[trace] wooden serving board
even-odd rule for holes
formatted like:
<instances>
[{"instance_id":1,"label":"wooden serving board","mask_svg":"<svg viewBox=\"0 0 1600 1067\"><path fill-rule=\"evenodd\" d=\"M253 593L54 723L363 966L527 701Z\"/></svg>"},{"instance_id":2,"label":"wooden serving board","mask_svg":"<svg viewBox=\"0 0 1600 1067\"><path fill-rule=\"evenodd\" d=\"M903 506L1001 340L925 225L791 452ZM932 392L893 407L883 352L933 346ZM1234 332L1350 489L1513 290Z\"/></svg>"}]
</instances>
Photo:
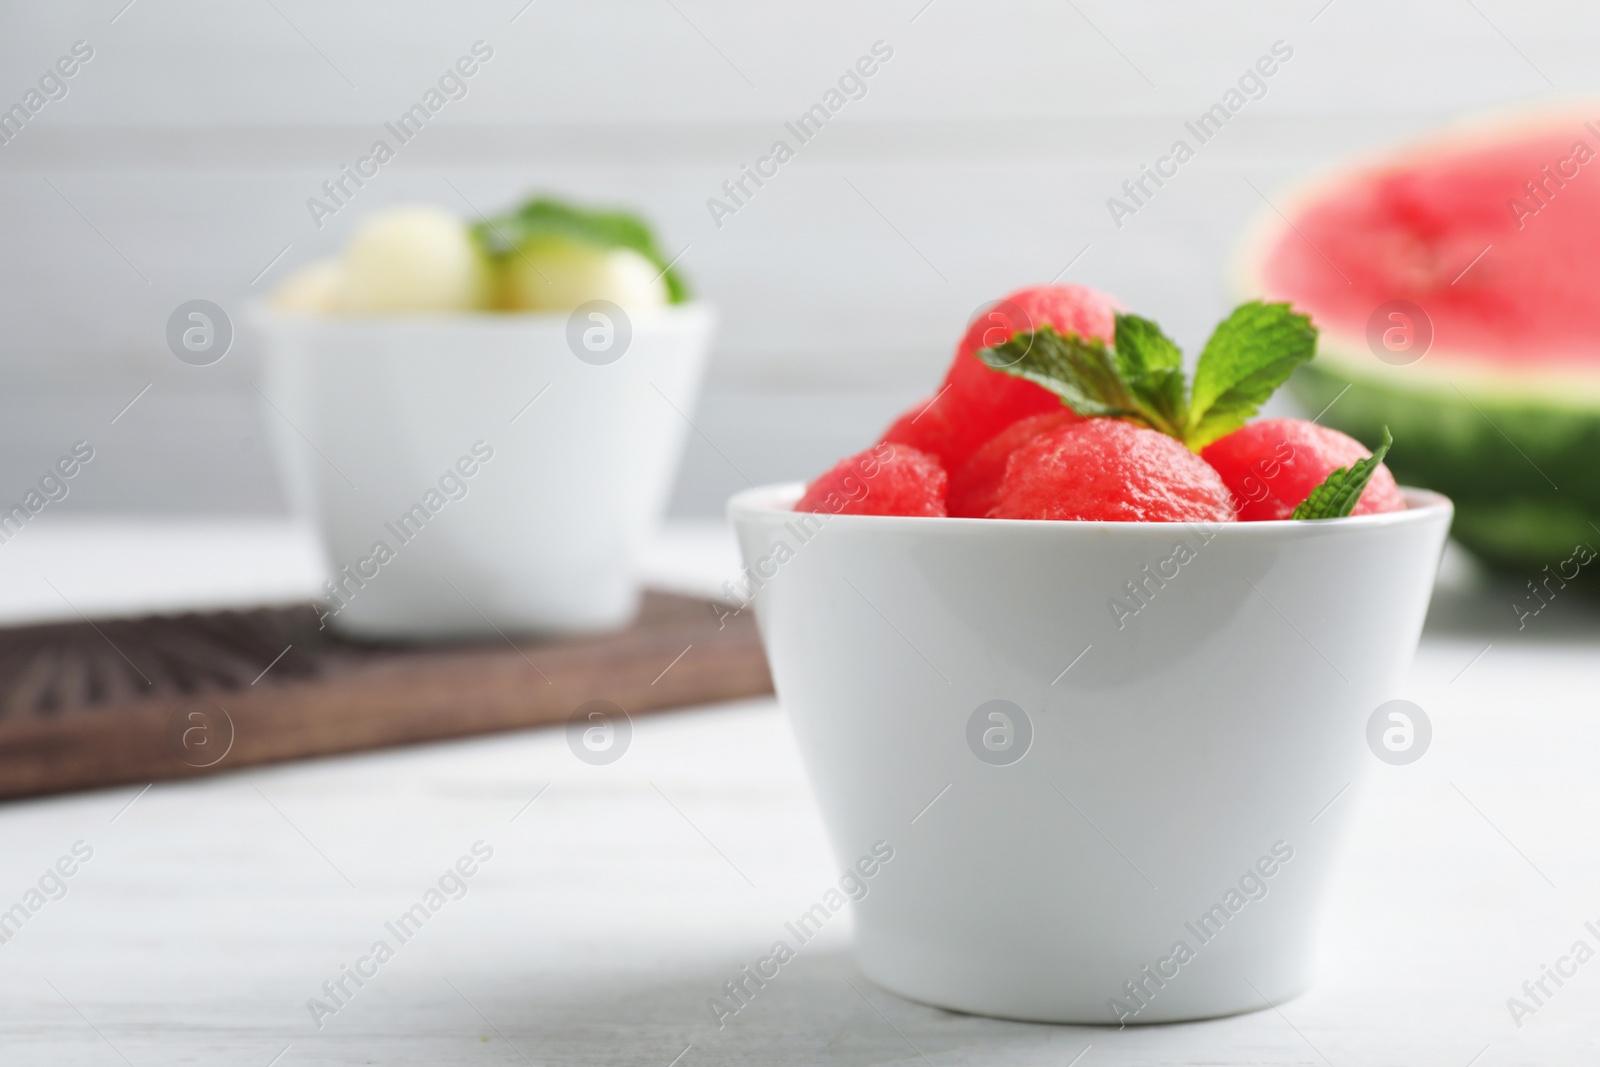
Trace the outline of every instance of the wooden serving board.
<instances>
[{"instance_id":1,"label":"wooden serving board","mask_svg":"<svg viewBox=\"0 0 1600 1067\"><path fill-rule=\"evenodd\" d=\"M0 629L0 799L206 775L251 765L566 722L588 701L610 701L629 715L772 693L770 676L751 614L729 615L706 601L649 593L637 621L625 630L599 636L403 646L360 644L319 629L312 607L83 622Z\"/></svg>"}]
</instances>

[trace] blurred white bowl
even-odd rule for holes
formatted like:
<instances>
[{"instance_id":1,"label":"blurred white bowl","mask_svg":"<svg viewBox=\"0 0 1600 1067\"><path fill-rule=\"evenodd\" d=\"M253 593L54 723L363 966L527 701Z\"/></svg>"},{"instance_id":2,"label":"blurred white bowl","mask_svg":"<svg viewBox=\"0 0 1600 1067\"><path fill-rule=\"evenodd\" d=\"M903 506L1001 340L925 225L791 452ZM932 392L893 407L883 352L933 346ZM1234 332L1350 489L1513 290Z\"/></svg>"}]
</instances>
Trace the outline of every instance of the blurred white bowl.
<instances>
[{"instance_id":1,"label":"blurred white bowl","mask_svg":"<svg viewBox=\"0 0 1600 1067\"><path fill-rule=\"evenodd\" d=\"M1369 760L1366 726L1377 706L1399 694L1422 626L1452 511L1444 497L1411 490L1407 512L1316 522L1165 524L801 515L790 511L800 486L748 490L730 501L780 702L787 708L838 858L847 862L885 841L895 852L855 907L858 964L868 977L903 996L959 1011L1056 1023L1166 1022L1260 1009L1302 992L1311 981L1313 924L1352 797L1345 793Z\"/></svg>"},{"instance_id":2,"label":"blurred white bowl","mask_svg":"<svg viewBox=\"0 0 1600 1067\"><path fill-rule=\"evenodd\" d=\"M639 550L662 516L684 443L715 324L710 306L689 304L623 315L611 304L558 314L415 315L402 317L306 316L257 307L253 319L263 334L265 412L292 507L318 527L337 583L329 586L330 624L346 634L374 639L477 637L515 631L586 631L619 626L632 617L640 594L634 568Z\"/></svg>"}]
</instances>

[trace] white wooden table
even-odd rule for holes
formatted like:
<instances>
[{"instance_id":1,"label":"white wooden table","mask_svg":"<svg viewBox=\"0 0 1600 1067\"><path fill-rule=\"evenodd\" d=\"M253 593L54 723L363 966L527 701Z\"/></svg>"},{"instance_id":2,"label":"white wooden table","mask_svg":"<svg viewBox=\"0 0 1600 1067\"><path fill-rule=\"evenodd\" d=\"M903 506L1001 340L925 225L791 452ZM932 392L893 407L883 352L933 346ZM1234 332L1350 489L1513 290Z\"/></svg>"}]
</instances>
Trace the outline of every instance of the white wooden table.
<instances>
[{"instance_id":1,"label":"white wooden table","mask_svg":"<svg viewBox=\"0 0 1600 1067\"><path fill-rule=\"evenodd\" d=\"M771 700L640 719L627 755L607 767L576 760L559 732L539 731L249 771L196 781L0 805L0 910L20 901L62 857L94 850L0 949L0 1065L35 1065L576 1064L700 1067L707 1064L1232 1064L1561 1065L1600 1061L1600 958L1583 964L1518 1028L1506 1004L1581 939L1600 950L1600 844L1600 613L1560 600L1519 635L1507 600L1445 590L1405 695L1429 711L1436 731L1431 751L1413 766L1372 765L1365 791L1335 800L1357 808L1347 856L1327 909L1321 982L1307 995L1269 1011L1198 1024L1116 1029L1022 1025L954 1015L900 1000L862 980L850 963L848 918L837 919L720 1031L705 1005L838 877L785 721ZM60 523L0 548L1 616L49 613L43 574L88 612L171 604L206 588L213 598L293 595L315 576L305 541L278 528L108 527ZM717 584L727 545L680 528L656 566L680 585ZM479 841L494 854L403 943L388 928ZM371 974L337 1003L323 989L347 964ZM393 947L392 959L360 963L379 939ZM136 533L143 563L131 571L122 558ZM314 1023L308 998L338 1009ZM209 566L192 549L211 543Z\"/></svg>"}]
</instances>

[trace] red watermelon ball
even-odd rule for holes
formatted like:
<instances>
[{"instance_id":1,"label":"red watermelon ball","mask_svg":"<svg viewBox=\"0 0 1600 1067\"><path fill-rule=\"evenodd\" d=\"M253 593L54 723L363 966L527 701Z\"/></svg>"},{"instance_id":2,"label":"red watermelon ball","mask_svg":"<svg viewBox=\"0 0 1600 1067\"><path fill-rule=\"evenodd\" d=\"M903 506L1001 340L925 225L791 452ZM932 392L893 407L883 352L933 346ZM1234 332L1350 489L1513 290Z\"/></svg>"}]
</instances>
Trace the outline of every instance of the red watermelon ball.
<instances>
[{"instance_id":1,"label":"red watermelon ball","mask_svg":"<svg viewBox=\"0 0 1600 1067\"><path fill-rule=\"evenodd\" d=\"M990 517L1006 519L1081 520L1144 522L1225 522L1234 520L1234 502L1220 476L1205 462L1173 437L1120 419L1093 418L1047 431L1011 454Z\"/></svg>"},{"instance_id":2,"label":"red watermelon ball","mask_svg":"<svg viewBox=\"0 0 1600 1067\"><path fill-rule=\"evenodd\" d=\"M1017 333L1033 332L1048 324L1056 330L1111 342L1114 332L1114 315L1121 305L1107 294L1080 285L1046 285L1019 289L998 301L971 322L936 396L903 414L887 431L882 440L903 443L938 456L947 471L958 471L981 446L1011 424L1027 416L1060 410L1062 399L1040 386L986 365L975 355L980 349L1001 345Z\"/></svg>"},{"instance_id":3,"label":"red watermelon ball","mask_svg":"<svg viewBox=\"0 0 1600 1067\"><path fill-rule=\"evenodd\" d=\"M1074 411L1064 407L1059 410L1031 416L1014 422L979 448L951 479L947 503L950 516L986 518L997 501L1000 486L1012 453L1038 436L1055 428L1083 420Z\"/></svg>"},{"instance_id":4,"label":"red watermelon ball","mask_svg":"<svg viewBox=\"0 0 1600 1067\"><path fill-rule=\"evenodd\" d=\"M879 443L870 449L841 461L814 481L794 506L795 511L862 515L942 517L946 515L945 501L948 478L937 458L905 445Z\"/></svg>"},{"instance_id":5,"label":"red watermelon ball","mask_svg":"<svg viewBox=\"0 0 1600 1067\"><path fill-rule=\"evenodd\" d=\"M948 465L948 444L958 436L959 415L945 400L948 391L924 399L897 417L881 438L882 442L909 447L938 457L942 465Z\"/></svg>"},{"instance_id":6,"label":"red watermelon ball","mask_svg":"<svg viewBox=\"0 0 1600 1067\"><path fill-rule=\"evenodd\" d=\"M1339 432L1302 419L1282 418L1253 422L1203 448L1200 456L1215 469L1238 501L1240 521L1282 520L1290 518L1295 507L1336 468L1347 467L1372 453L1358 441ZM1406 504L1388 467L1380 465L1366 486L1352 514L1359 515L1405 510Z\"/></svg>"}]
</instances>

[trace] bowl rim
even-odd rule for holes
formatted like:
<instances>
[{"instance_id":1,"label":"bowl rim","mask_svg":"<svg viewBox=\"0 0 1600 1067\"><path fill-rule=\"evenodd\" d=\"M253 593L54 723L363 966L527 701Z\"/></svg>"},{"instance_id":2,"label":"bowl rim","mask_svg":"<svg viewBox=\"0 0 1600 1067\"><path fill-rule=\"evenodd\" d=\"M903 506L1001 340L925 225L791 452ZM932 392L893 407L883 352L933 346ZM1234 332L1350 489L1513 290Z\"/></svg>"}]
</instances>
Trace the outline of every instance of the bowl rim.
<instances>
[{"instance_id":1,"label":"bowl rim","mask_svg":"<svg viewBox=\"0 0 1600 1067\"><path fill-rule=\"evenodd\" d=\"M839 522L849 529L887 533L926 533L937 529L950 530L981 528L1120 532L1151 531L1159 533L1200 525L1220 536L1236 538L1318 534L1340 530L1381 529L1423 524L1453 515L1453 501L1438 492L1414 487L1400 486L1408 507L1403 511L1318 520L1280 520L1200 522L1170 522L978 518L945 516L890 516L795 512L792 506L805 491L806 483L796 481L755 486L738 492L728 499L726 510L729 520L770 520L777 516L821 514L832 524Z\"/></svg>"}]
</instances>

